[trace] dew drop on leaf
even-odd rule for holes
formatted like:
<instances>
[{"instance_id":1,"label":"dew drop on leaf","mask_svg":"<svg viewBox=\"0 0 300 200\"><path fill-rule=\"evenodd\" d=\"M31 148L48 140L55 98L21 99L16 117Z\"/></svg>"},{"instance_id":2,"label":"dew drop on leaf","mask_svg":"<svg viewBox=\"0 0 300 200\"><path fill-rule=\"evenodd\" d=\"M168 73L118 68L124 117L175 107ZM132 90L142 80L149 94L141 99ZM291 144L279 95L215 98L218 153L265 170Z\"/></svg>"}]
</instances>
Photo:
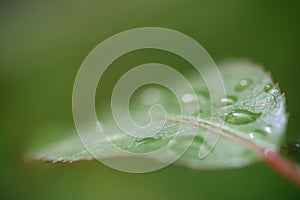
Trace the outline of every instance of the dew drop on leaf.
<instances>
[{"instance_id":1,"label":"dew drop on leaf","mask_svg":"<svg viewBox=\"0 0 300 200\"><path fill-rule=\"evenodd\" d=\"M185 93L182 97L182 101L186 103L189 102L193 101L194 100L194 96L192 94L188 93L186 95Z\"/></svg>"},{"instance_id":2,"label":"dew drop on leaf","mask_svg":"<svg viewBox=\"0 0 300 200\"><path fill-rule=\"evenodd\" d=\"M195 142L193 143L197 143L202 144L204 141L203 137L201 137L197 135L195 136L193 141Z\"/></svg>"},{"instance_id":3,"label":"dew drop on leaf","mask_svg":"<svg viewBox=\"0 0 300 200\"><path fill-rule=\"evenodd\" d=\"M248 134L251 139L254 139L255 138L253 132L251 132Z\"/></svg>"},{"instance_id":4,"label":"dew drop on leaf","mask_svg":"<svg viewBox=\"0 0 300 200\"><path fill-rule=\"evenodd\" d=\"M225 115L225 121L229 123L236 124L245 124L253 122L259 117L261 116L261 113L254 113L247 110L241 109L235 109Z\"/></svg>"},{"instance_id":5,"label":"dew drop on leaf","mask_svg":"<svg viewBox=\"0 0 300 200\"><path fill-rule=\"evenodd\" d=\"M269 92L273 87L273 85L271 84L267 84L266 86L265 84L264 90L265 92Z\"/></svg>"},{"instance_id":6,"label":"dew drop on leaf","mask_svg":"<svg viewBox=\"0 0 300 200\"><path fill-rule=\"evenodd\" d=\"M243 91L244 90L248 87L250 86L248 85L251 85L253 81L250 79L242 79L235 88L236 91L239 92Z\"/></svg>"},{"instance_id":7,"label":"dew drop on leaf","mask_svg":"<svg viewBox=\"0 0 300 200\"><path fill-rule=\"evenodd\" d=\"M266 136L266 131L265 130L257 129L253 131L254 136L255 135Z\"/></svg>"},{"instance_id":8,"label":"dew drop on leaf","mask_svg":"<svg viewBox=\"0 0 300 200\"><path fill-rule=\"evenodd\" d=\"M262 138L266 136L267 134L265 130L260 129L256 129L254 130L249 133L248 134L250 138L251 139Z\"/></svg>"},{"instance_id":9,"label":"dew drop on leaf","mask_svg":"<svg viewBox=\"0 0 300 200\"><path fill-rule=\"evenodd\" d=\"M228 95L225 97L221 98L219 103L218 104L219 107L222 107L232 105L238 101L236 100L238 100L236 96Z\"/></svg>"},{"instance_id":10,"label":"dew drop on leaf","mask_svg":"<svg viewBox=\"0 0 300 200\"><path fill-rule=\"evenodd\" d=\"M135 145L135 146L139 146L154 142L160 139L157 137L146 137L141 139L137 139L134 141Z\"/></svg>"},{"instance_id":11,"label":"dew drop on leaf","mask_svg":"<svg viewBox=\"0 0 300 200\"><path fill-rule=\"evenodd\" d=\"M270 134L271 132L271 127L269 126L268 126L264 127L264 129L265 133Z\"/></svg>"}]
</instances>

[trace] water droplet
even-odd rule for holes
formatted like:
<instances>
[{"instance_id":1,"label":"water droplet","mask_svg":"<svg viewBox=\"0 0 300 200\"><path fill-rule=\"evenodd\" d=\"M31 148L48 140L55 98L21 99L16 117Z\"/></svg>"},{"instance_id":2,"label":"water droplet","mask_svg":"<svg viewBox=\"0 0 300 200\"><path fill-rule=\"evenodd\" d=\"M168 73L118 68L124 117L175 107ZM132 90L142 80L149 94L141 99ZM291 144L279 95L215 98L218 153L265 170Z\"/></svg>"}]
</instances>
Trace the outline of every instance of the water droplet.
<instances>
[{"instance_id":1,"label":"water droplet","mask_svg":"<svg viewBox=\"0 0 300 200\"><path fill-rule=\"evenodd\" d=\"M182 97L182 101L186 103L189 102L193 101L194 100L194 96L192 94L188 93L186 95L185 93Z\"/></svg>"},{"instance_id":2,"label":"water droplet","mask_svg":"<svg viewBox=\"0 0 300 200\"><path fill-rule=\"evenodd\" d=\"M258 137L259 138L266 136L266 135L265 131L259 129L255 129L255 130L251 132L248 134L251 139L254 139Z\"/></svg>"},{"instance_id":3,"label":"water droplet","mask_svg":"<svg viewBox=\"0 0 300 200\"><path fill-rule=\"evenodd\" d=\"M160 100L160 93L157 89L153 88L148 88L146 89L142 92L140 97L143 104L146 105L152 105L156 103Z\"/></svg>"},{"instance_id":4,"label":"water droplet","mask_svg":"<svg viewBox=\"0 0 300 200\"><path fill-rule=\"evenodd\" d=\"M195 136L193 141L195 142L193 143L198 143L202 144L204 141L203 137L201 137L197 135Z\"/></svg>"},{"instance_id":5,"label":"water droplet","mask_svg":"<svg viewBox=\"0 0 300 200\"><path fill-rule=\"evenodd\" d=\"M254 135L251 131L249 134L249 135L251 139L254 139Z\"/></svg>"},{"instance_id":6,"label":"water droplet","mask_svg":"<svg viewBox=\"0 0 300 200\"><path fill-rule=\"evenodd\" d=\"M139 146L154 142L159 140L159 138L157 137L147 137L140 139L136 139L134 142L136 146Z\"/></svg>"},{"instance_id":7,"label":"water droplet","mask_svg":"<svg viewBox=\"0 0 300 200\"><path fill-rule=\"evenodd\" d=\"M266 132L263 130L259 129L255 129L253 132L255 135L266 136Z\"/></svg>"},{"instance_id":8,"label":"water droplet","mask_svg":"<svg viewBox=\"0 0 300 200\"><path fill-rule=\"evenodd\" d=\"M256 138L260 139L258 138L262 139L267 135L266 131L261 129L256 129L254 130L249 133L248 134L251 139L256 139Z\"/></svg>"},{"instance_id":9,"label":"water droplet","mask_svg":"<svg viewBox=\"0 0 300 200\"><path fill-rule=\"evenodd\" d=\"M254 82L250 79L242 79L235 88L236 91L239 92L243 91L244 90L250 85Z\"/></svg>"},{"instance_id":10,"label":"water droplet","mask_svg":"<svg viewBox=\"0 0 300 200\"><path fill-rule=\"evenodd\" d=\"M271 132L271 127L269 126L268 126L264 127L264 129L265 133L270 134Z\"/></svg>"},{"instance_id":11,"label":"water droplet","mask_svg":"<svg viewBox=\"0 0 300 200\"><path fill-rule=\"evenodd\" d=\"M270 82L270 84L265 85L264 90L265 92L269 92L273 87L273 86Z\"/></svg>"},{"instance_id":12,"label":"water droplet","mask_svg":"<svg viewBox=\"0 0 300 200\"><path fill-rule=\"evenodd\" d=\"M219 104L218 102L218 106L220 106L220 107L232 105L238 101L236 100L238 100L236 96L228 95L225 97L221 98Z\"/></svg>"},{"instance_id":13,"label":"water droplet","mask_svg":"<svg viewBox=\"0 0 300 200\"><path fill-rule=\"evenodd\" d=\"M241 109L234 109L234 110L230 112L225 115L225 121L229 123L236 124L245 124L253 122L259 117L261 116L261 113L254 113L247 110Z\"/></svg>"}]
</instances>

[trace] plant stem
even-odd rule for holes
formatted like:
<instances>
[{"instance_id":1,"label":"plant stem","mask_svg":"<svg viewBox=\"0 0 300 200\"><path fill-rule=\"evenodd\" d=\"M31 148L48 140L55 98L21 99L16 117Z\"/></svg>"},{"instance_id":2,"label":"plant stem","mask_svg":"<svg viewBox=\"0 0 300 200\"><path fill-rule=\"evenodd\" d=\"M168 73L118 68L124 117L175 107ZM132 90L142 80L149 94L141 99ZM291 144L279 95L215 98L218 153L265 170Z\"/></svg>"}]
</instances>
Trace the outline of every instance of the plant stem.
<instances>
[{"instance_id":1,"label":"plant stem","mask_svg":"<svg viewBox=\"0 0 300 200\"><path fill-rule=\"evenodd\" d=\"M248 140L237 135L231 134L222 130L222 129L208 125L193 121L183 120L185 119L179 119L175 117L169 117L168 119L172 121L175 121L187 124L198 126L205 129L209 130L217 134L219 134L249 149L258 154L263 158L264 162L297 185L300 189L300 171L294 163L288 160L281 155L281 154L274 150L269 148L265 148L258 145Z\"/></svg>"},{"instance_id":2,"label":"plant stem","mask_svg":"<svg viewBox=\"0 0 300 200\"><path fill-rule=\"evenodd\" d=\"M270 166L286 177L292 181L300 188L300 174L299 169L295 164L288 160L278 153L278 152L267 149L263 149L262 154L265 162Z\"/></svg>"}]
</instances>

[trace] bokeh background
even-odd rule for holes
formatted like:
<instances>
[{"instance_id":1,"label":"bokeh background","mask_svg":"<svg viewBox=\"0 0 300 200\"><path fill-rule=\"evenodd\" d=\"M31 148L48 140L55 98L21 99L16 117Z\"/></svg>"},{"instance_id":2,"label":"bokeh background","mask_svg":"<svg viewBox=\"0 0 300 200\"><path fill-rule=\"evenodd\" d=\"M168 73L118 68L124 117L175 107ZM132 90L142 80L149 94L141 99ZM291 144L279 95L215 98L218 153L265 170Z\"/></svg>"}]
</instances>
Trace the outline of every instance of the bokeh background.
<instances>
[{"instance_id":1,"label":"bokeh background","mask_svg":"<svg viewBox=\"0 0 300 200\"><path fill-rule=\"evenodd\" d=\"M298 1L262 1L256 0L194 1L157 0L147 1L140 0L108 1L64 1L2 0L0 4L0 128L1 134L0 199L174 199L299 199L300 191L291 183L264 164L260 163L242 169L206 172L188 169L180 166L172 165L162 170L147 174L127 174L113 170L94 161L71 164L50 164L24 161L24 155L36 137L47 138L66 127L74 129L71 105L72 88L76 73L85 57L99 42L119 32L132 28L150 26L170 28L187 34L203 45L216 62L228 58L246 58L262 64L271 71L275 81L279 82L282 90L287 93L287 109L291 113L287 133L288 138L300 136L299 118L300 114L299 98L300 8ZM136 60L159 61L157 52L147 52L142 56L136 55ZM168 56L160 56L166 63L174 61ZM133 58L118 63L132 64Z\"/></svg>"}]
</instances>

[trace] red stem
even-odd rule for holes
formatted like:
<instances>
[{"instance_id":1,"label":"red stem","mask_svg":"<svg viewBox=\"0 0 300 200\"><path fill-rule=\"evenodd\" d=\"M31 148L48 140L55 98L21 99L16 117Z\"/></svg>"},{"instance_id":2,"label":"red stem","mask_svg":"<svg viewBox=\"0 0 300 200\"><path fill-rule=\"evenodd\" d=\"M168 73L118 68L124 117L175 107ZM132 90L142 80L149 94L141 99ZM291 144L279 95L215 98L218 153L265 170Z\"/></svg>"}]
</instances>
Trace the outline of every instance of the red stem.
<instances>
[{"instance_id":1,"label":"red stem","mask_svg":"<svg viewBox=\"0 0 300 200\"><path fill-rule=\"evenodd\" d=\"M262 152L262 157L263 155L264 160L267 164L292 181L300 188L300 174L299 170L295 164L285 158L277 152L276 151L272 151L268 149L264 149Z\"/></svg>"},{"instance_id":2,"label":"red stem","mask_svg":"<svg viewBox=\"0 0 300 200\"><path fill-rule=\"evenodd\" d=\"M170 117L169 120L174 121L175 121L187 124L195 125L221 135L243 146L248 148L254 152L258 153L263 159L267 164L287 178L297 185L300 189L300 171L295 164L285 158L276 151L273 150L269 148L263 148L252 142L248 140L237 135L232 134L225 132L222 130L216 127L214 127L197 122L180 119L174 117Z\"/></svg>"}]
</instances>

